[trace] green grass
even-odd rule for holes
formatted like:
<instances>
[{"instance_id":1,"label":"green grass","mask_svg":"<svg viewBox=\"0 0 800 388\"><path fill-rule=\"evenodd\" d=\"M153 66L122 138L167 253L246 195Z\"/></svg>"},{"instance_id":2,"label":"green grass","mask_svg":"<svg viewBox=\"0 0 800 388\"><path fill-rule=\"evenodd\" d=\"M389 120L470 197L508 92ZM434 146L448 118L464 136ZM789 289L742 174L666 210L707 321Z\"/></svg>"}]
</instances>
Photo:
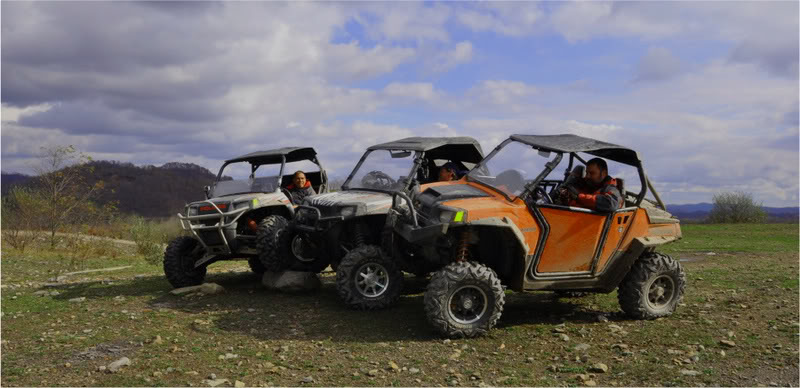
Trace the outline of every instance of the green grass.
<instances>
[{"instance_id":1,"label":"green grass","mask_svg":"<svg viewBox=\"0 0 800 388\"><path fill-rule=\"evenodd\" d=\"M666 253L679 252L798 252L800 231L799 224L682 224L683 239L658 249Z\"/></svg>"},{"instance_id":2,"label":"green grass","mask_svg":"<svg viewBox=\"0 0 800 388\"><path fill-rule=\"evenodd\" d=\"M245 262L216 263L210 267L207 280L225 286L224 294L199 297L173 296L159 266L146 265L140 257L124 252L114 257L64 258L65 252L2 250L2 338L3 386L44 385L143 386L200 386L208 374L253 385L299 386L304 376L314 376L313 386L433 386L450 384L453 373L462 375L458 385L473 386L481 382L494 386L581 386L574 374L587 372L592 363L604 362L611 370L593 378L599 386L633 386L700 385L750 386L763 381L797 385L798 262L796 244L797 225L685 225L683 240L671 245L676 258L693 257L683 263L689 281L683 303L671 317L648 321L631 320L620 313L616 292L573 298L555 298L549 292L507 293L504 312L496 328L487 336L444 343L426 321L420 292L405 294L393 308L368 312L349 310L339 301L331 274L323 276L323 289L313 294L283 294L264 290ZM133 363L116 374L96 372L97 366L107 364L121 355L107 354L92 360L77 358L80 353L100 344L119 344ZM133 264L126 270L69 276L67 283L46 290L59 290L60 296L33 296L49 278L66 271L109 267ZM673 359L686 359L687 355L668 354L668 349L690 350L704 345L697 363L686 366L673 365ZM588 363L575 362L575 344L588 343ZM735 333L736 348L722 348L719 343L729 329ZM387 371L390 360L402 367L421 369L421 373ZM571 339L566 343L553 334L560 322ZM678 373L684 367L703 372L703 376L687 377ZM611 347L616 343L628 344L631 355ZM764 354L777 343L783 345L780 353ZM230 360L217 359L229 351L240 357ZM612 323L623 327L625 334L609 330ZM70 303L70 298L86 296L84 303ZM364 375L370 369L379 369L378 377ZM609 323L597 322L598 313L607 316ZM548 365L560 365L560 372L549 372ZM180 368L180 372L165 374L166 367ZM740 379L728 372L735 370L748 378ZM456 361L450 358L458 348L461 355ZM158 334L163 344L149 342ZM469 380L473 373L480 374L481 380ZM164 372L163 377L153 378L154 371ZM754 242L748 247L737 239Z\"/></svg>"}]
</instances>

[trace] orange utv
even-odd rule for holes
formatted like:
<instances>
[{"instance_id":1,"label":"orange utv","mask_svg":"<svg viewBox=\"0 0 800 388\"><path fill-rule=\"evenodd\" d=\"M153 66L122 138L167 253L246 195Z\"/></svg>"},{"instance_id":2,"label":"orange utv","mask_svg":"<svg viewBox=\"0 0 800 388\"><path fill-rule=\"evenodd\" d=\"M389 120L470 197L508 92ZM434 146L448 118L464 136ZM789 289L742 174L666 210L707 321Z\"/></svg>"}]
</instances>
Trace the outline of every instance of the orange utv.
<instances>
[{"instance_id":1,"label":"orange utv","mask_svg":"<svg viewBox=\"0 0 800 388\"><path fill-rule=\"evenodd\" d=\"M580 291L609 293L617 289L621 309L633 318L648 319L670 315L681 299L685 286L685 275L679 261L655 251L657 247L681 238L680 221L669 213L648 179L638 153L628 148L574 135L513 135L498 146L460 181L430 184L424 191L411 194L395 193L386 226L394 232L385 234L384 250L403 265L428 268L433 273L424 295L426 318L439 332L450 337L470 337L486 333L495 325L502 313L506 288L516 291L540 290L561 292ZM624 200L619 209L610 213L570 206L563 194L571 182L582 179L583 168L591 156L603 158L624 169L636 192L624 191L622 176L615 180ZM555 171L561 162L567 165L563 175ZM654 199L645 198L649 191Z\"/></svg>"}]
</instances>

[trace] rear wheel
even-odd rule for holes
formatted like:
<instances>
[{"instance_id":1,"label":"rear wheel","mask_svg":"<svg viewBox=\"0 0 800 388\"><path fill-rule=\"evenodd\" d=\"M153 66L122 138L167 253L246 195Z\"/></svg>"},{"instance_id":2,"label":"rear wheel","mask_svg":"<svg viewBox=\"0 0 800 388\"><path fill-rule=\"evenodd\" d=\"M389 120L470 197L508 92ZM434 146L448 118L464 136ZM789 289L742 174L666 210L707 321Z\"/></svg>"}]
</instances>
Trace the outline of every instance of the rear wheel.
<instances>
[{"instance_id":1,"label":"rear wheel","mask_svg":"<svg viewBox=\"0 0 800 388\"><path fill-rule=\"evenodd\" d=\"M385 308L395 303L398 299L403 286L403 275L391 258L387 257L378 246L370 245L362 245L348 252L337 267L337 291L342 300L349 306L361 310L369 310Z\"/></svg>"},{"instance_id":2,"label":"rear wheel","mask_svg":"<svg viewBox=\"0 0 800 388\"><path fill-rule=\"evenodd\" d=\"M288 224L287 220L283 217L278 215L273 215L265 218L259 223L257 235L257 247L260 261L265 271L278 272L288 269L288 261L281 253L279 247L279 236Z\"/></svg>"},{"instance_id":3,"label":"rear wheel","mask_svg":"<svg viewBox=\"0 0 800 388\"><path fill-rule=\"evenodd\" d=\"M652 319L672 314L683 295L686 284L685 274L680 263L669 256L654 252L641 257L634 263L626 277L619 286L618 293L618 299L622 310L630 316L639 319Z\"/></svg>"},{"instance_id":4,"label":"rear wheel","mask_svg":"<svg viewBox=\"0 0 800 388\"><path fill-rule=\"evenodd\" d=\"M187 236L179 236L170 242L165 251L163 265L165 276L172 286L176 288L198 285L202 283L206 274L206 267L202 266L198 268L194 266L196 261L203 257L205 251L199 241L194 238Z\"/></svg>"},{"instance_id":5,"label":"rear wheel","mask_svg":"<svg viewBox=\"0 0 800 388\"><path fill-rule=\"evenodd\" d=\"M493 270L481 264L472 262L458 262L450 264L433 274L424 296L426 317L431 324L443 335L454 338L473 337L485 334L493 327L501 316L504 304L504 294L502 286L497 276Z\"/></svg>"}]
</instances>

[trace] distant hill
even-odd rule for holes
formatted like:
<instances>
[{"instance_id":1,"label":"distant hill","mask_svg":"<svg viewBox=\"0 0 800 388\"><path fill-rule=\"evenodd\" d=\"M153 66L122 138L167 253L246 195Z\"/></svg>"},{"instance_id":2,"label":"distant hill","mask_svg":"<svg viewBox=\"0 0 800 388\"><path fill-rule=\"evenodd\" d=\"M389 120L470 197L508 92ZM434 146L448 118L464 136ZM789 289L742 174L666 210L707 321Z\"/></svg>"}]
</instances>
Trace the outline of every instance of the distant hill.
<instances>
[{"instance_id":1,"label":"distant hill","mask_svg":"<svg viewBox=\"0 0 800 388\"><path fill-rule=\"evenodd\" d=\"M94 168L93 173L87 177L90 184L102 180L106 188L100 198L101 202L117 201L119 210L125 213L141 215L147 217L164 217L173 216L184 208L184 203L204 199L203 187L212 184L216 176L206 168L190 163L168 163L159 167L151 166L136 166L130 163L122 163L114 161L94 161L89 164ZM32 184L34 177L19 174L9 174L3 173L1 182L3 194L15 185Z\"/></svg>"},{"instance_id":2,"label":"distant hill","mask_svg":"<svg viewBox=\"0 0 800 388\"><path fill-rule=\"evenodd\" d=\"M667 205L667 210L680 219L690 221L698 221L705 220L713 207L712 203L699 203L697 204ZM767 212L768 220L773 221L787 222L793 220L796 222L800 216L800 208L796 207L761 207Z\"/></svg>"},{"instance_id":3,"label":"distant hill","mask_svg":"<svg viewBox=\"0 0 800 388\"><path fill-rule=\"evenodd\" d=\"M2 172L2 179L0 182L0 188L2 188L2 195L4 195L15 185L28 181L31 177L27 175L23 174L15 173L8 173Z\"/></svg>"}]
</instances>

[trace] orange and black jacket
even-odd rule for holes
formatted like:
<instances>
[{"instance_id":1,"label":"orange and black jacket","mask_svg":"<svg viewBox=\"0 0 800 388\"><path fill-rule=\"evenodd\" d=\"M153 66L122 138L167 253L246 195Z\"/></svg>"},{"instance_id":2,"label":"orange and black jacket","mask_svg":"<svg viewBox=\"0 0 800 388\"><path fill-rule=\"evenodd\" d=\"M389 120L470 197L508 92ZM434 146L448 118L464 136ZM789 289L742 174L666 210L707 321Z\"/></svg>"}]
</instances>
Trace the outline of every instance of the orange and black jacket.
<instances>
[{"instance_id":1,"label":"orange and black jacket","mask_svg":"<svg viewBox=\"0 0 800 388\"><path fill-rule=\"evenodd\" d=\"M588 189L585 184L578 188L580 194L577 198L570 201L569 205L582 207L603 212L612 212L622 207L622 196L617 186L617 181L608 175L597 190Z\"/></svg>"},{"instance_id":2,"label":"orange and black jacket","mask_svg":"<svg viewBox=\"0 0 800 388\"><path fill-rule=\"evenodd\" d=\"M292 195L291 201L295 204L301 204L303 199L308 196L316 194L309 180L305 184L302 188L298 187L293 183L289 184L286 188Z\"/></svg>"}]
</instances>

